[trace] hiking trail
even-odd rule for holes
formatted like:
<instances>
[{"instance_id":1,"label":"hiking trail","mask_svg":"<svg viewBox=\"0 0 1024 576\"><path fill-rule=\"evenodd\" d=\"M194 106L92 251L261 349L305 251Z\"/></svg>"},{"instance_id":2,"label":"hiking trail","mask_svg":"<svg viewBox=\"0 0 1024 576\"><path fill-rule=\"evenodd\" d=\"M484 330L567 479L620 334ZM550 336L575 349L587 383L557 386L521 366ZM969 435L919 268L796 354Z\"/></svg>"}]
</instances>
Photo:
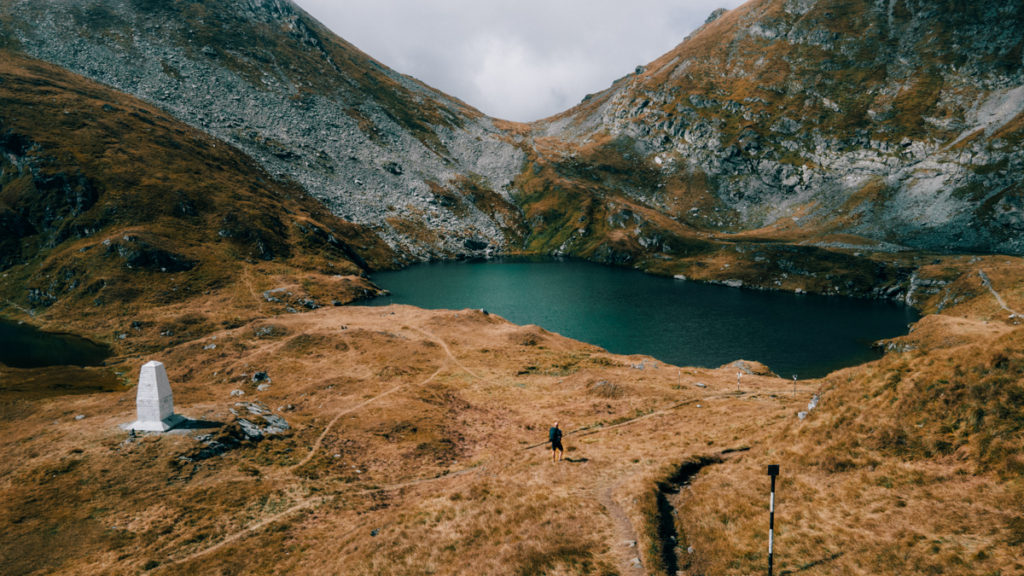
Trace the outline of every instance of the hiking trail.
<instances>
[{"instance_id":1,"label":"hiking trail","mask_svg":"<svg viewBox=\"0 0 1024 576\"><path fill-rule=\"evenodd\" d=\"M614 528L614 539L612 543L612 551L618 561L622 576L646 576L647 573L643 566L639 548L640 544L634 527L622 507L615 499L613 493L618 485L611 483L598 487L597 500L604 507L612 521Z\"/></svg>"},{"instance_id":2,"label":"hiking trail","mask_svg":"<svg viewBox=\"0 0 1024 576\"><path fill-rule=\"evenodd\" d=\"M978 272L983 284L992 294L1001 308L1011 314L1011 319L1024 317L1023 315L1010 308L1000 294L995 289L990 279L983 270L979 269Z\"/></svg>"}]
</instances>

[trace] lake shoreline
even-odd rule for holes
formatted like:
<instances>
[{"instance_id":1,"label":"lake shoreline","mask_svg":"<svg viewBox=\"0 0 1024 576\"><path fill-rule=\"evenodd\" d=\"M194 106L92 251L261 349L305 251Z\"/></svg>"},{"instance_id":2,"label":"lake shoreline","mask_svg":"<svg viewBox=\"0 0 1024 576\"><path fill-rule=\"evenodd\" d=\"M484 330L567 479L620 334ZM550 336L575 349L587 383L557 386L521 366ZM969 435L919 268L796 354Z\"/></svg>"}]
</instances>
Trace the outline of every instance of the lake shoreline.
<instances>
[{"instance_id":1,"label":"lake shoreline","mask_svg":"<svg viewBox=\"0 0 1024 576\"><path fill-rule=\"evenodd\" d=\"M709 283L692 283L576 259L527 257L425 263L395 271L377 273L370 279L390 293L359 304L373 306L397 303L425 308L462 309L486 309L516 324L535 324L574 339L594 344L618 354L647 354L669 365L713 368L744 357L759 361L784 374L804 373L817 377L838 369L877 359L882 355L873 343L905 334L920 317L914 309L897 303L775 291L735 291ZM842 360L836 360L836 349L843 349ZM797 363L786 358L804 357ZM710 348L712 352L690 352Z\"/></svg>"}]
</instances>

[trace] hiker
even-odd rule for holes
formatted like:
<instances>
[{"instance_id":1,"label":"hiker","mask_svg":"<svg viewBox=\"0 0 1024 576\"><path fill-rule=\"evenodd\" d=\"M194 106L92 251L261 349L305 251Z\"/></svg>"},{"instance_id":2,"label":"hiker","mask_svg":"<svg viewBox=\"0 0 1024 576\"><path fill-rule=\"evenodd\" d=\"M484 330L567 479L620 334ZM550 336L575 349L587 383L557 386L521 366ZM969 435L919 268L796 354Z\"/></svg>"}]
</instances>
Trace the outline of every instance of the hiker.
<instances>
[{"instance_id":1,"label":"hiker","mask_svg":"<svg viewBox=\"0 0 1024 576\"><path fill-rule=\"evenodd\" d=\"M552 454L552 462L562 461L563 447L561 442L562 432L559 428L559 423L556 421L553 426L549 429L549 440L551 444Z\"/></svg>"}]
</instances>

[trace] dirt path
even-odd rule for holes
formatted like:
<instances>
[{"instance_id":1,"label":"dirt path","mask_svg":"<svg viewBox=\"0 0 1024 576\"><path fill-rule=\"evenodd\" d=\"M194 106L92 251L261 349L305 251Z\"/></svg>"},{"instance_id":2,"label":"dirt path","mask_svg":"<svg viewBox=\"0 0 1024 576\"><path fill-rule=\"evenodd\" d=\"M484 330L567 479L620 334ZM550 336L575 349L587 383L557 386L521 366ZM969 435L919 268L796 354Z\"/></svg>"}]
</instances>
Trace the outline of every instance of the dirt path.
<instances>
[{"instance_id":1,"label":"dirt path","mask_svg":"<svg viewBox=\"0 0 1024 576\"><path fill-rule=\"evenodd\" d=\"M323 503L322 499L307 498L298 502L291 507L277 514L268 517L227 536L217 543L179 559L172 560L155 569L158 573L161 569L191 561L208 554L239 540L295 513Z\"/></svg>"},{"instance_id":2,"label":"dirt path","mask_svg":"<svg viewBox=\"0 0 1024 576\"><path fill-rule=\"evenodd\" d=\"M594 425L581 427L563 434L565 437L572 436L582 437L612 430L622 427L632 425L638 422L657 416L666 414L681 407L710 400L734 397L735 395L730 393L705 396L683 401L653 412L625 420L616 424L607 426ZM549 444L545 441L522 448L528 450Z\"/></svg>"},{"instance_id":3,"label":"dirt path","mask_svg":"<svg viewBox=\"0 0 1024 576\"><path fill-rule=\"evenodd\" d=\"M188 562L216 551L225 546L238 541L247 535L252 534L299 511L315 508L335 498L345 496L354 496L393 491L451 479L476 472L482 468L483 464L477 464L449 474L405 481L373 488L361 489L340 493L331 498L306 498L298 501L294 505L283 511L258 521L238 531L228 535L218 542L208 547L178 559L171 560L157 568L157 572L164 568Z\"/></svg>"},{"instance_id":4,"label":"dirt path","mask_svg":"<svg viewBox=\"0 0 1024 576\"><path fill-rule=\"evenodd\" d=\"M485 381L487 380L471 370L463 364L461 362L453 353L445 341L431 332L418 328L411 328L414 330L442 347L450 360L459 368L478 380Z\"/></svg>"},{"instance_id":5,"label":"dirt path","mask_svg":"<svg viewBox=\"0 0 1024 576\"><path fill-rule=\"evenodd\" d=\"M218 542L206 548L199 550L181 558L169 561L157 568L157 573L162 569L191 561L216 551L289 516L303 510L315 508L334 498L305 498L283 511L258 521L238 531L228 535ZM334 497L345 496L353 496L392 491L451 479L478 471L482 465L476 465L448 474L438 476L405 481L375 488L355 490L339 494Z\"/></svg>"},{"instance_id":6,"label":"dirt path","mask_svg":"<svg viewBox=\"0 0 1024 576\"><path fill-rule=\"evenodd\" d=\"M613 495L616 485L610 483L597 489L597 499L606 510L613 523L614 529L614 539L612 543L612 550L619 564L621 574L625 576L646 576L647 572L644 568L641 561L637 534L631 522L623 509L615 499Z\"/></svg>"},{"instance_id":7,"label":"dirt path","mask_svg":"<svg viewBox=\"0 0 1024 576\"><path fill-rule=\"evenodd\" d=\"M983 284L993 295L1000 307L1011 314L1011 319L1024 317L1013 309L1009 308L1002 296L996 291L987 275L983 270L979 269L978 272Z\"/></svg>"},{"instance_id":8,"label":"dirt path","mask_svg":"<svg viewBox=\"0 0 1024 576\"><path fill-rule=\"evenodd\" d=\"M416 384L405 384L394 387L357 405L343 410L335 415L315 441L309 453L298 463L289 468L295 470L306 464L318 453L324 439L337 422L344 416L361 409L366 406L398 391L413 386L423 386L429 383L446 368L446 364L442 364L436 371L423 381ZM449 360L460 369L479 380L486 380L461 363L451 350L445 341L428 331L418 328L412 329L441 346Z\"/></svg>"},{"instance_id":9,"label":"dirt path","mask_svg":"<svg viewBox=\"0 0 1024 576\"><path fill-rule=\"evenodd\" d=\"M246 267L241 274L241 278L245 286L252 297L254 305L257 310L263 310L263 306L267 303L260 293L260 292L255 289L253 283L253 271L251 267Z\"/></svg>"},{"instance_id":10,"label":"dirt path","mask_svg":"<svg viewBox=\"0 0 1024 576\"><path fill-rule=\"evenodd\" d=\"M35 313L33 310L25 308L12 301L8 299L4 301L6 304L31 317L35 318Z\"/></svg>"},{"instance_id":11,"label":"dirt path","mask_svg":"<svg viewBox=\"0 0 1024 576\"><path fill-rule=\"evenodd\" d=\"M293 470L299 468L309 462L318 452L324 439L337 422L344 416L361 409L366 406L398 391L413 386L422 386L427 384L435 378L446 366L442 365L432 374L428 378L417 384L405 384L394 387L357 405L350 407L339 412L335 416L327 425L315 441L309 453L300 461L289 468Z\"/></svg>"},{"instance_id":12,"label":"dirt path","mask_svg":"<svg viewBox=\"0 0 1024 576\"><path fill-rule=\"evenodd\" d=\"M393 491L454 478L476 472L482 468L483 464L478 464L450 473L439 476L417 479L383 486L376 488L366 489L355 491L349 494L356 495L362 495L383 492Z\"/></svg>"}]
</instances>

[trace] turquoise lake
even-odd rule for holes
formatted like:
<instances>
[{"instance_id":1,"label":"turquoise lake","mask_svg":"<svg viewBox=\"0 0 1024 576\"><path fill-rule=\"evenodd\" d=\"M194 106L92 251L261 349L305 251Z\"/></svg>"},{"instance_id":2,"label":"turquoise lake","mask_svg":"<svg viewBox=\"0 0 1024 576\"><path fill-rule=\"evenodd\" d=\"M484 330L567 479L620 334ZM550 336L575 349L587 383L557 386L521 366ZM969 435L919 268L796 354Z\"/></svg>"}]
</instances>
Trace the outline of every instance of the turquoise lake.
<instances>
[{"instance_id":1,"label":"turquoise lake","mask_svg":"<svg viewBox=\"0 0 1024 576\"><path fill-rule=\"evenodd\" d=\"M371 300L367 305L407 304L428 309L482 308L518 324L537 324L545 329L622 354L646 354L672 365L717 367L740 358L764 363L782 377L818 378L836 369L874 360L882 355L871 346L877 340L905 334L920 315L907 305L884 301L748 290L658 277L631 270L572 260L536 261L447 262L418 265L397 271L373 273L372 280L392 294Z\"/></svg>"}]
</instances>

